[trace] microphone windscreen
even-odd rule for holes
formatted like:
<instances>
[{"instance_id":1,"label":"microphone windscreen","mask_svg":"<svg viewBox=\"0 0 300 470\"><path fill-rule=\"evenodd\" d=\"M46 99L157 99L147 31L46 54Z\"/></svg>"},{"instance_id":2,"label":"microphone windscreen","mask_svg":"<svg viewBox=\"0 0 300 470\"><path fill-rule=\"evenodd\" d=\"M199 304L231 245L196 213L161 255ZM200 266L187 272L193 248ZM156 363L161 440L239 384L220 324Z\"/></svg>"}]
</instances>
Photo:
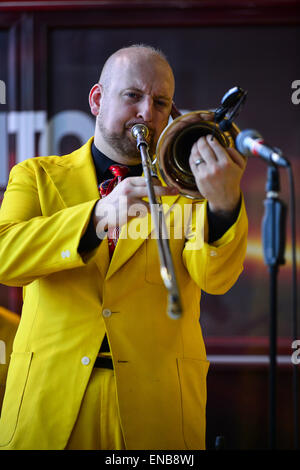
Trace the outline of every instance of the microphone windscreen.
<instances>
[{"instance_id":1,"label":"microphone windscreen","mask_svg":"<svg viewBox=\"0 0 300 470\"><path fill-rule=\"evenodd\" d=\"M248 143L247 142L247 138L250 138L254 140L261 139L262 139L262 137L259 133L259 132L253 129L247 129L242 131L237 135L235 143L236 147L239 152L246 157L251 157L252 153Z\"/></svg>"}]
</instances>

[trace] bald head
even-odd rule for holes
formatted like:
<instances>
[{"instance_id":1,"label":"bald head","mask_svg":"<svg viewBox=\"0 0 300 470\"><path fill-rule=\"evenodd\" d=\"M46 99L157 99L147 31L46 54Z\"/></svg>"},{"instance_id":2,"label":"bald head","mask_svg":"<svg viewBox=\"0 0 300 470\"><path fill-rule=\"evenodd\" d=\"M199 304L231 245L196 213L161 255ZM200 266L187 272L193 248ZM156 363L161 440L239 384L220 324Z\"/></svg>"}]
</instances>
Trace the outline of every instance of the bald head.
<instances>
[{"instance_id":1,"label":"bald head","mask_svg":"<svg viewBox=\"0 0 300 470\"><path fill-rule=\"evenodd\" d=\"M138 123L142 123L148 127L149 131L148 142L151 153L154 153L159 136L168 123L171 111L175 85L172 69L163 54L149 46L138 45L125 48L119 50L109 57L104 66L98 84L94 85L90 93L89 98L92 114L96 116L96 124L94 142L99 150L114 161L126 164L135 164L140 161L140 155L134 139L131 134L132 126Z\"/></svg>"},{"instance_id":2,"label":"bald head","mask_svg":"<svg viewBox=\"0 0 300 470\"><path fill-rule=\"evenodd\" d=\"M174 95L175 85L175 81L172 69L164 54L159 50L147 45L134 45L117 50L108 58L104 65L98 82L103 86L103 90L108 90L113 78L117 74L121 72L123 68L130 66L134 67L141 66L155 67L153 66L164 68L169 75L170 85L172 88L171 94Z\"/></svg>"}]
</instances>

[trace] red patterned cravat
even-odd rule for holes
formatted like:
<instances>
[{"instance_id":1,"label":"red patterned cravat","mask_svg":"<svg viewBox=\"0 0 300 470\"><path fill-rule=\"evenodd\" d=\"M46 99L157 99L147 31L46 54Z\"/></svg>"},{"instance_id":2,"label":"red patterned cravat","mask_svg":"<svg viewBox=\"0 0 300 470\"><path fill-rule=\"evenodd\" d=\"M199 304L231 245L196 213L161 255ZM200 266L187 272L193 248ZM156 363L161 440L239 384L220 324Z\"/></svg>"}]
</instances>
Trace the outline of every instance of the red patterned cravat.
<instances>
[{"instance_id":1,"label":"red patterned cravat","mask_svg":"<svg viewBox=\"0 0 300 470\"><path fill-rule=\"evenodd\" d=\"M99 191L102 198L108 195L115 187L118 184L124 179L128 172L129 168L125 166L115 165L110 165L109 169L114 177L110 179L103 181L99 186ZM113 229L108 229L108 235L109 255L111 259L119 237L119 228L118 226Z\"/></svg>"}]
</instances>

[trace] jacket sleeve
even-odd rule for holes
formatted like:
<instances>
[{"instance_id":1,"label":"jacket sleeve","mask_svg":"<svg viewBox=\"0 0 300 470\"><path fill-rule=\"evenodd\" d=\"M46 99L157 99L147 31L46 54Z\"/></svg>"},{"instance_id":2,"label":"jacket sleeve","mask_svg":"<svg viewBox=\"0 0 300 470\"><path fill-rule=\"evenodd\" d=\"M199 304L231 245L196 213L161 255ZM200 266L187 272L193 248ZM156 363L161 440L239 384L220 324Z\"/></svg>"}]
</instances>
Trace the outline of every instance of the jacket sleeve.
<instances>
[{"instance_id":1,"label":"jacket sleeve","mask_svg":"<svg viewBox=\"0 0 300 470\"><path fill-rule=\"evenodd\" d=\"M0 282L7 285L16 286L24 286L36 279L56 272L84 266L86 261L78 252L79 242L88 225L92 211L97 200L89 201L70 207L64 208L48 216L43 215L34 170L20 164L11 169L9 181L4 197L0 212Z\"/></svg>"},{"instance_id":2,"label":"jacket sleeve","mask_svg":"<svg viewBox=\"0 0 300 470\"><path fill-rule=\"evenodd\" d=\"M224 294L234 285L243 269L243 263L246 255L248 226L248 221L245 208L244 198L242 197L241 207L236 221L225 233L221 238L212 243L208 243L207 202L195 204L192 213L192 226L191 233L193 234L186 243L183 253L183 261L190 275L198 286L204 291L210 294Z\"/></svg>"}]
</instances>

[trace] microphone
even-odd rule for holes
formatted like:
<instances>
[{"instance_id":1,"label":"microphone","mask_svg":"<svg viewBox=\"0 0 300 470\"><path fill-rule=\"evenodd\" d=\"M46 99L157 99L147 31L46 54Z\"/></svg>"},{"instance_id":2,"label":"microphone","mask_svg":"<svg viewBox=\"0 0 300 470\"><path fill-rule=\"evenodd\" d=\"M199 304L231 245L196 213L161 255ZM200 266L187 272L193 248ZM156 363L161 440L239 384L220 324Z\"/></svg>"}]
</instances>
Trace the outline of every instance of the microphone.
<instances>
[{"instance_id":1,"label":"microphone","mask_svg":"<svg viewBox=\"0 0 300 470\"><path fill-rule=\"evenodd\" d=\"M270 146L265 143L262 137L256 130L251 129L247 129L240 132L236 138L236 147L238 151L246 157L258 156L270 163L280 166L287 167L289 166L289 162L282 156L282 152L278 149Z\"/></svg>"}]
</instances>

